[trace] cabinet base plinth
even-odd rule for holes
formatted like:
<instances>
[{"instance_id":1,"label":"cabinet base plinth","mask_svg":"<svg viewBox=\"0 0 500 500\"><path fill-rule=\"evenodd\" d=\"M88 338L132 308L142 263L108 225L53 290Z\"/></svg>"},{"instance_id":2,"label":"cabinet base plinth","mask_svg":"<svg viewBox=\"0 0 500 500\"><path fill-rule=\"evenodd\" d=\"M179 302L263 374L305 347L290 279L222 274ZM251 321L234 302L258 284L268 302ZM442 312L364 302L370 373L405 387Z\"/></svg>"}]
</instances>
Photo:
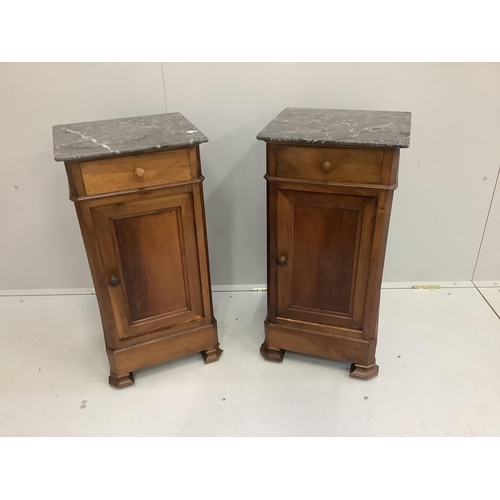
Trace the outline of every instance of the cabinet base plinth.
<instances>
[{"instance_id":1,"label":"cabinet base plinth","mask_svg":"<svg viewBox=\"0 0 500 500\"><path fill-rule=\"evenodd\" d=\"M201 354L206 365L207 364L216 361L219 359L223 352L222 348L221 350L218 343L216 347L217 348L210 350L201 351Z\"/></svg>"},{"instance_id":2,"label":"cabinet base plinth","mask_svg":"<svg viewBox=\"0 0 500 500\"><path fill-rule=\"evenodd\" d=\"M377 376L379 372L379 366L375 363L367 366L359 364L353 363L351 365L349 377L364 379L369 379L373 378Z\"/></svg>"},{"instance_id":3,"label":"cabinet base plinth","mask_svg":"<svg viewBox=\"0 0 500 500\"><path fill-rule=\"evenodd\" d=\"M134 384L134 380L132 372L137 370L196 353L202 353L207 363L217 360L222 353L218 343L217 326L215 318L211 324L188 330L151 341L114 350L108 349L107 353L111 369L110 384L116 387L123 387Z\"/></svg>"},{"instance_id":4,"label":"cabinet base plinth","mask_svg":"<svg viewBox=\"0 0 500 500\"><path fill-rule=\"evenodd\" d=\"M118 388L122 388L130 386L135 384L134 376L132 372L121 375L116 375L111 373L108 380L110 385Z\"/></svg>"},{"instance_id":5,"label":"cabinet base plinth","mask_svg":"<svg viewBox=\"0 0 500 500\"><path fill-rule=\"evenodd\" d=\"M273 348L268 345L266 341L261 345L260 352L263 358L269 361L278 362L282 362L285 354L285 350Z\"/></svg>"},{"instance_id":6,"label":"cabinet base plinth","mask_svg":"<svg viewBox=\"0 0 500 500\"><path fill-rule=\"evenodd\" d=\"M350 376L365 379L375 377L378 373L378 367L375 363L375 357L376 339L367 340L345 337L313 330L315 325L311 324L306 328L296 328L275 323L265 320L265 341L262 345L260 351L264 358L271 361L282 361L285 351L289 351L352 363Z\"/></svg>"}]
</instances>

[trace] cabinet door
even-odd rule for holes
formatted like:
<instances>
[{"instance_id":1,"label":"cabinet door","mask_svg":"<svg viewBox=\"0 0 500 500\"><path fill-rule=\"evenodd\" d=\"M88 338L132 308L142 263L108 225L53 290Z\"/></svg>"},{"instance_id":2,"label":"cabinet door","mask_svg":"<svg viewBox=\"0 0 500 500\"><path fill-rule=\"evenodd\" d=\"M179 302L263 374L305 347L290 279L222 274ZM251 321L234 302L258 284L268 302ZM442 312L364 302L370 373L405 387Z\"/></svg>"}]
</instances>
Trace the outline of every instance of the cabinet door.
<instances>
[{"instance_id":1,"label":"cabinet door","mask_svg":"<svg viewBox=\"0 0 500 500\"><path fill-rule=\"evenodd\" d=\"M203 309L199 258L197 244L192 190L179 192L166 189L162 196L150 197L135 195L90 208L104 272L108 281L114 275L120 280L119 284L108 288L116 325L118 337L123 339L151 333L176 325L199 320L203 317Z\"/></svg>"},{"instance_id":2,"label":"cabinet door","mask_svg":"<svg viewBox=\"0 0 500 500\"><path fill-rule=\"evenodd\" d=\"M373 239L377 198L277 189L277 316L292 319L356 329L362 328L366 289Z\"/></svg>"}]
</instances>

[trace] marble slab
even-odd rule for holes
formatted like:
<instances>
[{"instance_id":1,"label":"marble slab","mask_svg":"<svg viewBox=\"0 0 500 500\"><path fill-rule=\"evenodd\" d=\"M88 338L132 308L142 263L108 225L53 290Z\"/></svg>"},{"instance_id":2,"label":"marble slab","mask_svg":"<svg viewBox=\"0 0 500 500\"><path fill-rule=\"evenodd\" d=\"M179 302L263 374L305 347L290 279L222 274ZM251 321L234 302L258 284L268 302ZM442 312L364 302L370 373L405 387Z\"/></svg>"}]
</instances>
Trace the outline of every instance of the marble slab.
<instances>
[{"instance_id":1,"label":"marble slab","mask_svg":"<svg viewBox=\"0 0 500 500\"><path fill-rule=\"evenodd\" d=\"M144 152L161 149L188 146L208 142L208 138L181 114L176 112L163 114L70 124L53 126L54 160L59 161L66 161L92 159L97 159L111 156Z\"/></svg>"},{"instance_id":2,"label":"marble slab","mask_svg":"<svg viewBox=\"0 0 500 500\"><path fill-rule=\"evenodd\" d=\"M337 145L350 146L400 148L409 148L410 136L411 112L375 111L305 108L286 108L257 135L258 140L307 144Z\"/></svg>"}]
</instances>

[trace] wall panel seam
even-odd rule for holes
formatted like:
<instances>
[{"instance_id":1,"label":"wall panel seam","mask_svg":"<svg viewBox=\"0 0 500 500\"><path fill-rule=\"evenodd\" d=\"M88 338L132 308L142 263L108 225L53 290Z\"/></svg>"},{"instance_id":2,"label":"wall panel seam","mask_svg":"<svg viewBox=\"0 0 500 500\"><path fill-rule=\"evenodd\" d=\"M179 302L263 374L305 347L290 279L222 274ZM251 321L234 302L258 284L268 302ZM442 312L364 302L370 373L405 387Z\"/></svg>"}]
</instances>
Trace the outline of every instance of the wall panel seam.
<instances>
[{"instance_id":1,"label":"wall panel seam","mask_svg":"<svg viewBox=\"0 0 500 500\"><path fill-rule=\"evenodd\" d=\"M496 179L490 202L485 223L484 226L482 235L477 255L473 271L471 281L474 281L475 272L478 264L483 243L484 238L486 231L493 203L496 192L497 186L500 173L500 165L497 172Z\"/></svg>"},{"instance_id":2,"label":"wall panel seam","mask_svg":"<svg viewBox=\"0 0 500 500\"><path fill-rule=\"evenodd\" d=\"M164 75L163 64L164 63L160 62L161 73L162 77L162 83L164 99L165 107L165 112L168 113L167 100L166 95L166 91Z\"/></svg>"}]
</instances>

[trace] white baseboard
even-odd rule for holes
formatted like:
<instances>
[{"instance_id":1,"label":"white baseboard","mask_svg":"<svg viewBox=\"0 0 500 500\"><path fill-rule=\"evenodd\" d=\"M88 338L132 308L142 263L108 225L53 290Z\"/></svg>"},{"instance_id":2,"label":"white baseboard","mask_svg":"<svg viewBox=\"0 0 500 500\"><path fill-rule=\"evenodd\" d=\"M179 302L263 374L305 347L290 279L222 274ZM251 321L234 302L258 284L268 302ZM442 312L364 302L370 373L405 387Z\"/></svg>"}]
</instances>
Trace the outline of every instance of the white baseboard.
<instances>
[{"instance_id":1,"label":"white baseboard","mask_svg":"<svg viewBox=\"0 0 500 500\"><path fill-rule=\"evenodd\" d=\"M442 282L437 281L419 282L382 282L382 289L411 289L415 285L423 286L428 285L434 286L438 285L441 288L474 288L474 285L478 287L500 287L500 280L496 282L488 281L475 282L475 284L470 281ZM39 296L62 295L95 295L94 288L62 288L60 289L22 289L0 290L0 296ZM213 285L211 290L215 293L218 292L263 292L267 290L267 284L241 284L237 285Z\"/></svg>"},{"instance_id":2,"label":"white baseboard","mask_svg":"<svg viewBox=\"0 0 500 500\"><path fill-rule=\"evenodd\" d=\"M441 288L474 288L474 284L470 281L457 281L453 282L437 281L433 281L421 282L416 281L412 282L382 282L382 289L411 289L415 286L423 286L427 285L434 286L438 286Z\"/></svg>"},{"instance_id":3,"label":"white baseboard","mask_svg":"<svg viewBox=\"0 0 500 500\"><path fill-rule=\"evenodd\" d=\"M59 289L14 289L0 290L0 296L40 296L63 295L95 295L95 290L92 288L61 288ZM212 285L212 292L237 292L260 291L267 291L267 284L242 284L240 285Z\"/></svg>"},{"instance_id":4,"label":"white baseboard","mask_svg":"<svg viewBox=\"0 0 500 500\"><path fill-rule=\"evenodd\" d=\"M0 296L39 296L62 295L94 295L95 293L94 288L62 288L60 289L14 289L0 290Z\"/></svg>"},{"instance_id":5,"label":"white baseboard","mask_svg":"<svg viewBox=\"0 0 500 500\"><path fill-rule=\"evenodd\" d=\"M263 291L267 290L267 284L241 284L237 285L212 285L212 292L229 292L250 291Z\"/></svg>"},{"instance_id":6,"label":"white baseboard","mask_svg":"<svg viewBox=\"0 0 500 500\"><path fill-rule=\"evenodd\" d=\"M500 287L500 279L492 281L474 281L474 285L479 288L492 287Z\"/></svg>"}]
</instances>

